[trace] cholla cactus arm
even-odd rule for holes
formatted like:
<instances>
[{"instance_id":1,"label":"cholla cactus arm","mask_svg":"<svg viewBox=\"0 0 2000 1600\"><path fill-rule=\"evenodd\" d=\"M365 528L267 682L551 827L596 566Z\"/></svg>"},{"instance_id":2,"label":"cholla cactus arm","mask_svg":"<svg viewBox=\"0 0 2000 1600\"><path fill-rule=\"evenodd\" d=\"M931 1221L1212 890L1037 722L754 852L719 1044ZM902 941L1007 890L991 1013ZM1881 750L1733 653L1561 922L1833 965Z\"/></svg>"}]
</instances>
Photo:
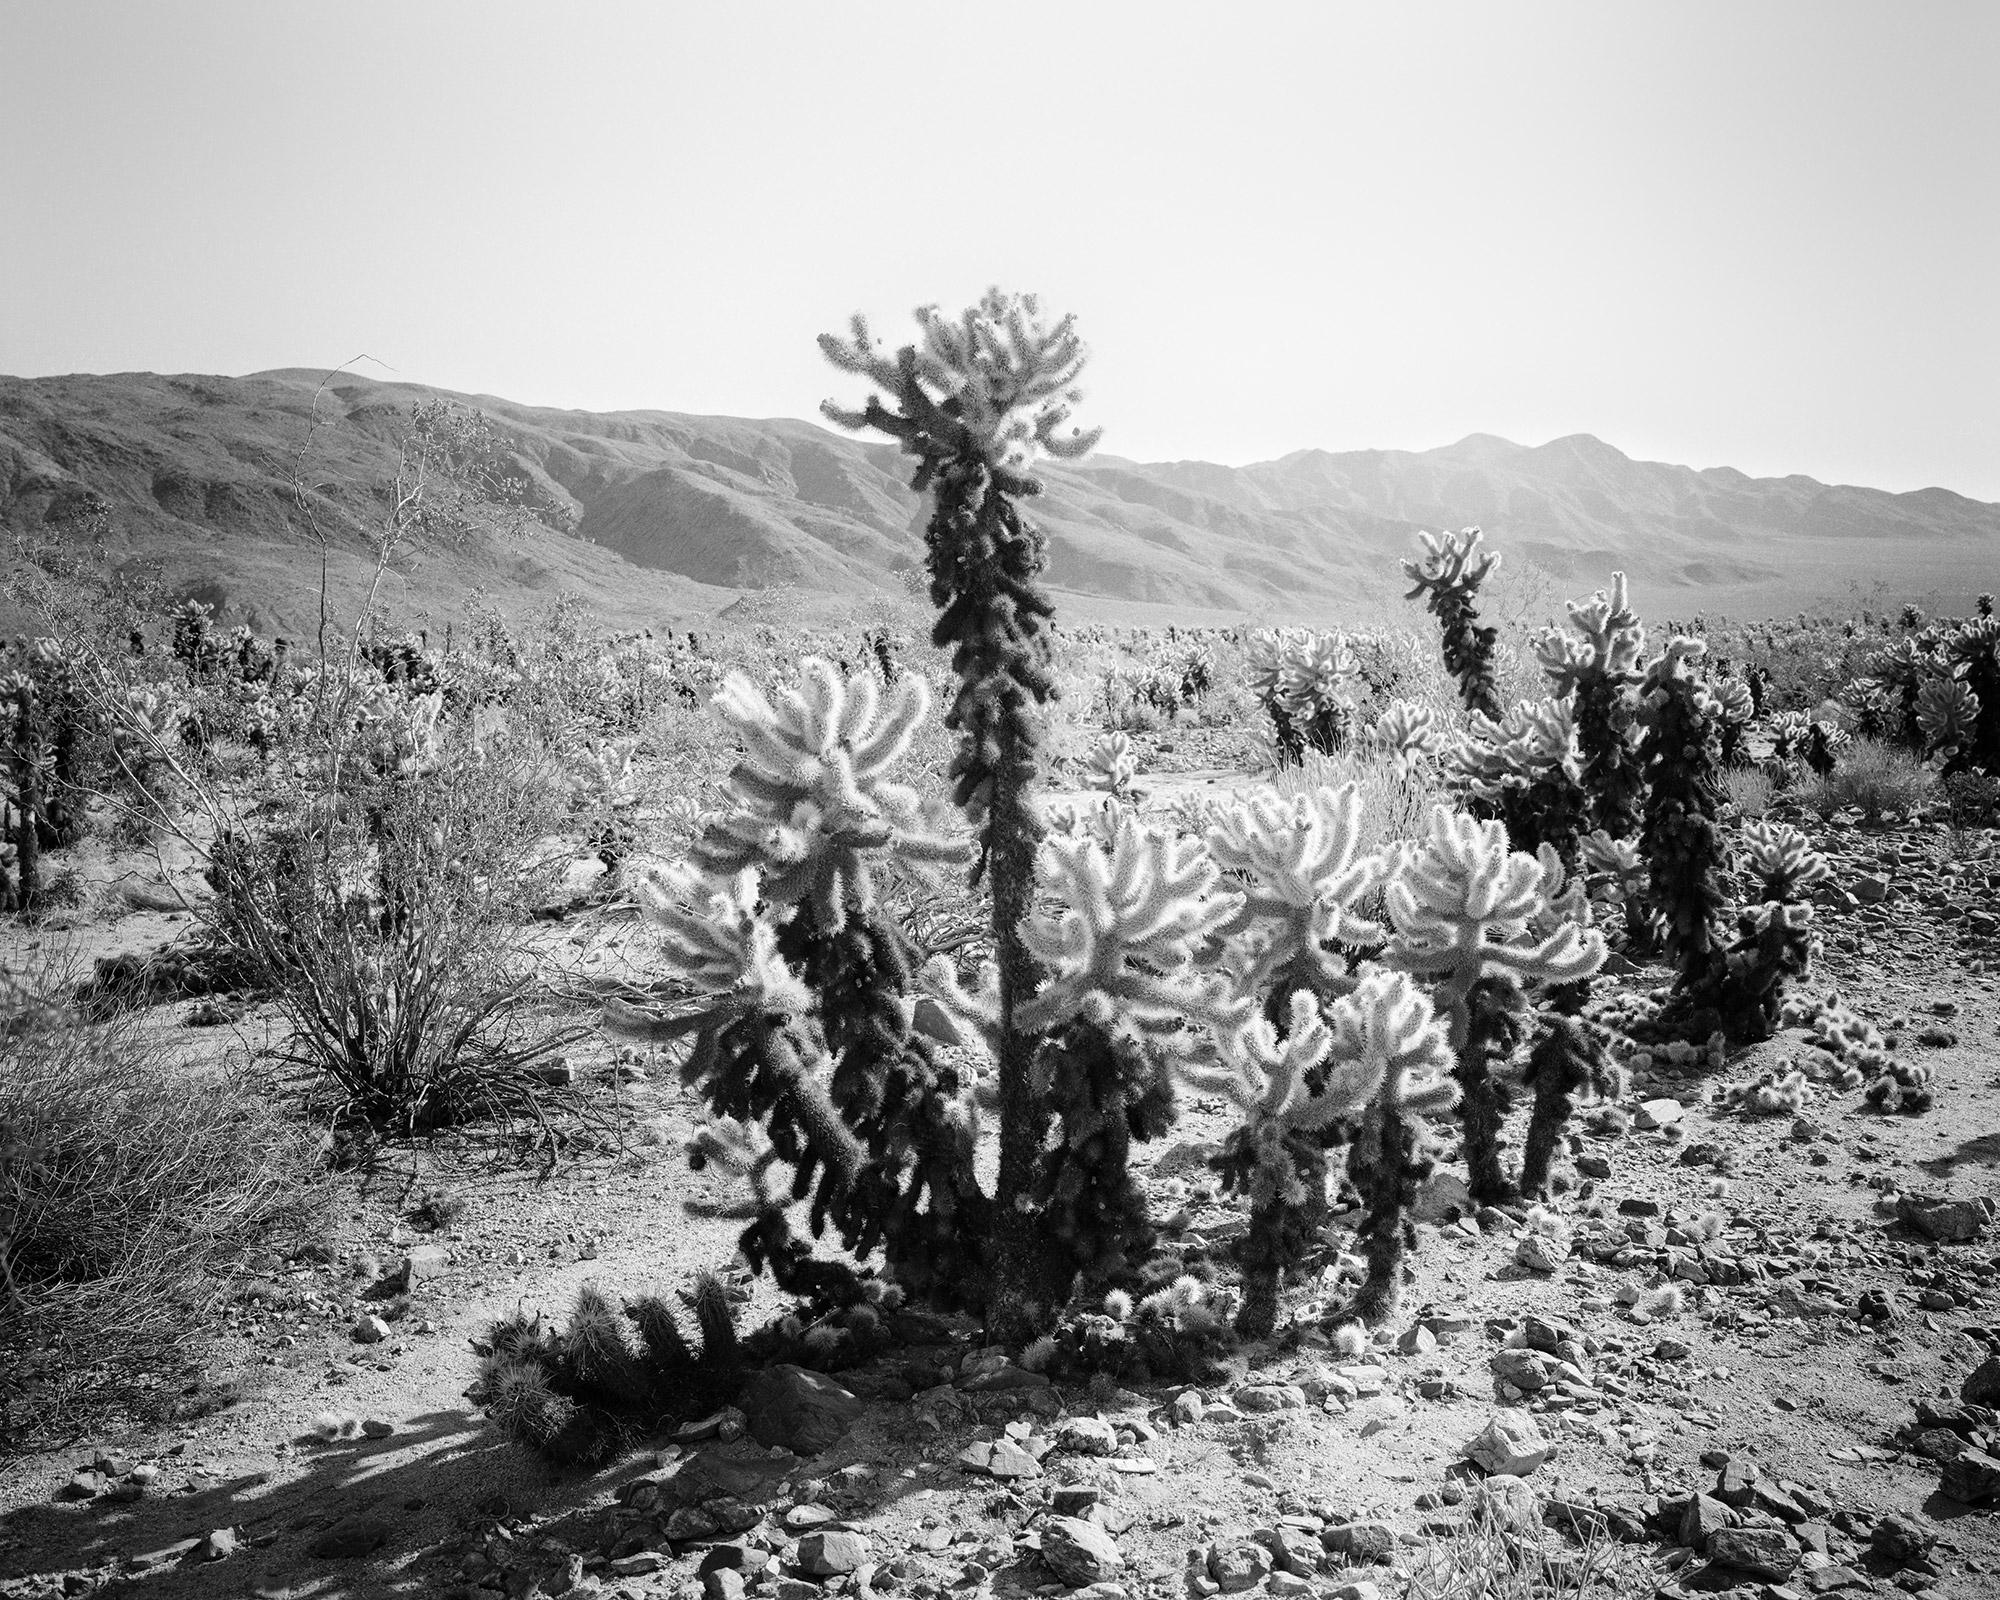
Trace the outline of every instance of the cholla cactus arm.
<instances>
[{"instance_id":1,"label":"cholla cactus arm","mask_svg":"<svg viewBox=\"0 0 2000 1600\"><path fill-rule=\"evenodd\" d=\"M731 673L713 702L719 716L745 744L745 755L724 784L733 807L705 830L696 847L696 862L712 874L733 874L753 865L763 873L763 892L776 906L807 905L821 928L839 929L851 908L867 912L876 904L871 862L886 853L919 870L968 859L968 843L945 834L927 814L914 791L888 778L929 706L922 677L910 673L889 690L885 706L874 674L860 671L845 680L822 658L802 662L800 686L767 699L743 673Z\"/></svg>"},{"instance_id":2,"label":"cholla cactus arm","mask_svg":"<svg viewBox=\"0 0 2000 1600\"><path fill-rule=\"evenodd\" d=\"M684 866L651 871L639 895L641 912L653 927L668 968L703 993L723 1000L730 1010L751 1010L801 1017L809 1011L812 997L778 953L775 928L759 913L760 887L756 869L748 866L727 879L711 880Z\"/></svg>"},{"instance_id":3,"label":"cholla cactus arm","mask_svg":"<svg viewBox=\"0 0 2000 1600\"><path fill-rule=\"evenodd\" d=\"M1637 840L1615 838L1602 829L1580 839L1581 862L1591 896L1609 905L1623 909L1625 948L1632 955L1646 954L1655 948L1658 937L1657 918L1648 900L1648 871Z\"/></svg>"},{"instance_id":4,"label":"cholla cactus arm","mask_svg":"<svg viewBox=\"0 0 2000 1600\"><path fill-rule=\"evenodd\" d=\"M1429 707L1401 698L1390 701L1371 731L1372 742L1406 771L1420 764L1438 758L1444 746L1444 738L1434 711Z\"/></svg>"},{"instance_id":5,"label":"cholla cactus arm","mask_svg":"<svg viewBox=\"0 0 2000 1600\"><path fill-rule=\"evenodd\" d=\"M1491 663L1498 632L1490 626L1480 627L1475 602L1478 588L1499 562L1499 555L1480 551L1481 530L1475 527L1456 533L1420 534L1425 553L1421 561L1403 561L1403 569L1414 585L1405 598L1423 598L1440 623L1446 667L1459 683L1462 700L1468 709L1498 719L1501 705Z\"/></svg>"},{"instance_id":6,"label":"cholla cactus arm","mask_svg":"<svg viewBox=\"0 0 2000 1600\"><path fill-rule=\"evenodd\" d=\"M1087 787L1116 797L1129 795L1138 770L1137 753L1129 737L1122 732L1114 731L1109 733L1092 748L1085 760L1085 782Z\"/></svg>"},{"instance_id":7,"label":"cholla cactus arm","mask_svg":"<svg viewBox=\"0 0 2000 1600\"><path fill-rule=\"evenodd\" d=\"M1788 824L1752 820L1742 828L1742 854L1740 868L1757 901L1795 902L1808 889L1831 880L1831 865L1806 835Z\"/></svg>"},{"instance_id":8,"label":"cholla cactus arm","mask_svg":"<svg viewBox=\"0 0 2000 1600\"><path fill-rule=\"evenodd\" d=\"M1451 1075L1452 1053L1428 1000L1402 972L1377 972L1366 978L1350 999L1364 1048L1383 1062L1382 1077L1350 1147L1349 1170L1363 1196L1365 1211L1360 1240L1369 1275L1353 1311L1372 1326L1393 1319L1400 1305L1403 1258L1414 1231L1406 1215L1431 1167L1432 1122L1451 1110L1459 1095ZM1344 1037L1335 1050L1348 1047Z\"/></svg>"},{"instance_id":9,"label":"cholla cactus arm","mask_svg":"<svg viewBox=\"0 0 2000 1600\"><path fill-rule=\"evenodd\" d=\"M1206 837L1211 860L1236 878L1242 905L1223 931L1244 936L1235 953L1240 986L1247 994L1304 985L1329 998L1350 989L1348 953L1378 947L1388 936L1381 924L1361 914L1360 908L1382 884L1389 863L1360 849L1363 801L1358 784L1323 787L1286 802L1272 790L1258 790L1215 812Z\"/></svg>"},{"instance_id":10,"label":"cholla cactus arm","mask_svg":"<svg viewBox=\"0 0 2000 1600\"><path fill-rule=\"evenodd\" d=\"M1051 888L1066 909L1032 917L1021 932L1030 952L1051 975L1043 990L1018 1010L1021 1027L1045 1032L1080 1018L1106 1030L1142 1039L1179 1031L1188 1020L1227 1028L1237 1009L1233 997L1204 970L1197 958L1205 944L1227 923L1237 907L1233 896L1217 890L1217 867L1197 843L1154 829L1125 812L1107 851L1088 838L1050 839L1044 846Z\"/></svg>"},{"instance_id":11,"label":"cholla cactus arm","mask_svg":"<svg viewBox=\"0 0 2000 1600\"><path fill-rule=\"evenodd\" d=\"M1532 925L1548 916L1548 875L1544 863L1533 856L1511 851L1503 827L1436 806L1420 849L1406 859L1387 887L1386 898L1394 933L1385 958L1397 968L1439 980L1435 998L1448 1021L1454 1048L1463 1040L1470 1020L1465 1005L1474 983L1489 973L1506 972L1522 980L1546 985L1575 982L1597 971L1605 955L1601 934L1565 922L1541 939L1531 935Z\"/></svg>"}]
</instances>

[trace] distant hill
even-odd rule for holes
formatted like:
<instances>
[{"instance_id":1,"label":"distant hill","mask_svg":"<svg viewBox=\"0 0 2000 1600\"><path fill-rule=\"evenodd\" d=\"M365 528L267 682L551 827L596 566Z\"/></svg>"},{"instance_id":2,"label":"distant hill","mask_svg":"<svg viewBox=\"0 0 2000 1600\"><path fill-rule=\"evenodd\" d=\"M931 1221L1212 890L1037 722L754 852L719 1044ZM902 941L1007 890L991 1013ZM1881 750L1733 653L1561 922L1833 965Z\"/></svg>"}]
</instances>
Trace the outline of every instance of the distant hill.
<instances>
[{"instance_id":1,"label":"distant hill","mask_svg":"<svg viewBox=\"0 0 2000 1600\"><path fill-rule=\"evenodd\" d=\"M166 582L264 630L303 633L315 611L321 548L294 505L293 471L300 466L329 541L335 598L351 607L370 568L362 530L379 520L408 410L425 398L456 398L484 412L552 526L473 550L431 553L389 578L381 598L396 614L445 619L477 588L510 613L572 591L608 620L628 625L686 624L751 592L788 587L810 597L892 595L922 556L922 509L896 450L801 421L554 410L341 374L323 387L316 429L309 421L322 373L284 370L240 378L138 374L0 380L0 524L35 538L92 520L109 527L112 559L150 563ZM1071 612L1129 621L1317 620L1354 624L1404 612L1396 559L1412 551L1416 529L1482 525L1519 574L1537 575L1557 595L1585 593L1622 568L1647 613L1765 615L1860 599L1956 604L2000 583L2000 508L1935 488L1906 494L1635 461L1587 434L1531 448L1477 434L1433 451L1301 452L1241 469L1201 462L1139 464L1107 455L1049 470L1037 512L1051 540L1050 578Z\"/></svg>"}]
</instances>

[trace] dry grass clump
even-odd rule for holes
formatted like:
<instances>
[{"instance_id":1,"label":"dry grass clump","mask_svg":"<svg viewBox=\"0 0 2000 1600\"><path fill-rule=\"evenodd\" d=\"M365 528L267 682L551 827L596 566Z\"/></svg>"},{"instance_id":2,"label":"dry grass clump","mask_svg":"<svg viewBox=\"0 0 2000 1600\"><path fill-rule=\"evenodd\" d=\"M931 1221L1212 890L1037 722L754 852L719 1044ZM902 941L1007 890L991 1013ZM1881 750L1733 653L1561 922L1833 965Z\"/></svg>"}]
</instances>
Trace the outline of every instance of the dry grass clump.
<instances>
[{"instance_id":1,"label":"dry grass clump","mask_svg":"<svg viewBox=\"0 0 2000 1600\"><path fill-rule=\"evenodd\" d=\"M1925 804L1934 775L1910 752L1871 738L1857 738L1840 753L1838 766L1829 776L1809 778L1799 789L1799 800L1824 820L1845 809L1859 810L1867 823L1878 823L1886 816L1914 815Z\"/></svg>"},{"instance_id":2,"label":"dry grass clump","mask_svg":"<svg viewBox=\"0 0 2000 1600\"><path fill-rule=\"evenodd\" d=\"M1405 764L1374 752L1345 752L1331 755L1309 750L1300 765L1278 769L1270 778L1271 786L1288 798L1326 788L1358 783L1362 797L1362 831L1359 852L1379 852L1395 842L1419 837L1423 832L1432 806L1448 798L1436 775L1428 766Z\"/></svg>"},{"instance_id":3,"label":"dry grass clump","mask_svg":"<svg viewBox=\"0 0 2000 1600\"><path fill-rule=\"evenodd\" d=\"M296 1245L317 1225L330 1191L313 1142L263 1091L232 1072L193 1069L173 1063L128 1020L84 1026L55 1003L45 972L28 981L0 979L0 1361L0 1450L49 1444L119 1413L139 1419L167 1412L199 1365L201 1322L231 1268L257 1247Z\"/></svg>"},{"instance_id":4,"label":"dry grass clump","mask_svg":"<svg viewBox=\"0 0 2000 1600\"><path fill-rule=\"evenodd\" d=\"M1724 780L1728 800L1736 815L1746 819L1761 819L1767 814L1775 797L1776 789L1770 774L1759 767L1732 768L1726 772Z\"/></svg>"}]
</instances>

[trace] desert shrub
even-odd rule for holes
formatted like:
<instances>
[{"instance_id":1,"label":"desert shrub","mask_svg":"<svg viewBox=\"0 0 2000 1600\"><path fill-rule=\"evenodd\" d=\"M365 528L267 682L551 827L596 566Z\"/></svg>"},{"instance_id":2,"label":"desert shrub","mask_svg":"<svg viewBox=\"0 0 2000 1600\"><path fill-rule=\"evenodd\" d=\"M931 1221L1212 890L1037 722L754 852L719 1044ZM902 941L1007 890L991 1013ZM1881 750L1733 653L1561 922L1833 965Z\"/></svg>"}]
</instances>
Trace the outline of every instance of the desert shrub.
<instances>
[{"instance_id":1,"label":"desert shrub","mask_svg":"<svg viewBox=\"0 0 2000 1600\"><path fill-rule=\"evenodd\" d=\"M199 1330L230 1269L254 1249L292 1247L315 1227L329 1192L311 1140L266 1089L233 1072L174 1064L129 1021L86 1026L57 1006L41 984L36 992L0 992L0 1302L1 1442L16 1449L76 1433L115 1413L142 1416L166 1411L200 1363Z\"/></svg>"},{"instance_id":2,"label":"desert shrub","mask_svg":"<svg viewBox=\"0 0 2000 1600\"><path fill-rule=\"evenodd\" d=\"M205 911L212 937L240 960L253 986L271 994L290 1028L282 1053L334 1091L334 1113L392 1132L425 1133L477 1121L522 1121L539 1142L552 1133L543 1116L545 1059L572 1036L548 1031L531 1016L532 987L524 963L525 912L539 901L555 865L538 852L556 785L548 764L533 753L504 746L475 755L461 730L431 731L422 770L372 777L310 797L291 796L280 818L230 819L208 857L215 899Z\"/></svg>"},{"instance_id":3,"label":"desert shrub","mask_svg":"<svg viewBox=\"0 0 2000 1600\"><path fill-rule=\"evenodd\" d=\"M1950 822L1954 828L1991 827L2000 819L2000 780L1984 773L1969 771L1955 774L1941 781L1948 805Z\"/></svg>"},{"instance_id":4,"label":"desert shrub","mask_svg":"<svg viewBox=\"0 0 2000 1600\"><path fill-rule=\"evenodd\" d=\"M1824 819L1846 808L1860 811L1867 822L1874 825L1890 815L1914 815L1924 803L1933 777L1912 753L1875 739L1859 737L1843 748L1838 766L1831 772L1811 778L1799 788L1799 801Z\"/></svg>"},{"instance_id":5,"label":"desert shrub","mask_svg":"<svg viewBox=\"0 0 2000 1600\"><path fill-rule=\"evenodd\" d=\"M1730 807L1738 817L1758 819L1766 815L1775 797L1776 787L1769 773L1760 767L1742 767L1728 770L1724 775L1724 785Z\"/></svg>"}]
</instances>

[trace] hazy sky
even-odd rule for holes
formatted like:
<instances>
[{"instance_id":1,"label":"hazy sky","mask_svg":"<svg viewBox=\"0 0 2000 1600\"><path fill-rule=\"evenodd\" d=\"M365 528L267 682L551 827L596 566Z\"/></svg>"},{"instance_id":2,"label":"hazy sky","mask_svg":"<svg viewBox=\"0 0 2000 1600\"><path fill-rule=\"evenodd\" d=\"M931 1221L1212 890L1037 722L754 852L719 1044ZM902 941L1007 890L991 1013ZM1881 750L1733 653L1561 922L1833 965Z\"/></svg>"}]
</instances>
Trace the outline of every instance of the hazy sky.
<instances>
[{"instance_id":1,"label":"hazy sky","mask_svg":"<svg viewBox=\"0 0 2000 1600\"><path fill-rule=\"evenodd\" d=\"M863 308L899 343L919 302L960 306L995 282L1076 312L1094 355L1082 421L1105 424L1107 452L1245 462L1309 446L1426 448L1481 430L1531 443L1591 431L1637 456L1908 489L1935 484L2000 501L2000 5L1969 3L1327 5L1226 3L556 3L0 0L0 372L243 371L377 357L405 379L553 405L806 417L826 395L860 390L820 361L813 338Z\"/></svg>"}]
</instances>

